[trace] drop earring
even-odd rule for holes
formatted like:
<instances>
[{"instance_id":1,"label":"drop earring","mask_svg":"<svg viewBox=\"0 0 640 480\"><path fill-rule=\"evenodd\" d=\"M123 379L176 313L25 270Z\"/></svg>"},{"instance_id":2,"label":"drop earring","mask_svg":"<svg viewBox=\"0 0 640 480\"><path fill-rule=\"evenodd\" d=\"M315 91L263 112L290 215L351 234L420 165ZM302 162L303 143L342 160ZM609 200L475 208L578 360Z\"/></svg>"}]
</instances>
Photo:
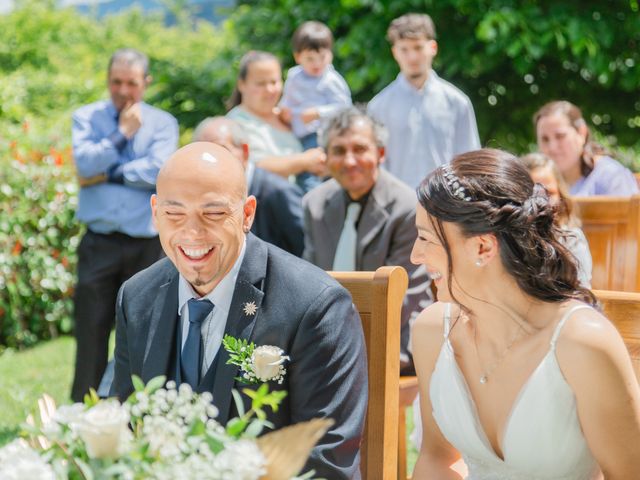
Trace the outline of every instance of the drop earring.
<instances>
[{"instance_id":1,"label":"drop earring","mask_svg":"<svg viewBox=\"0 0 640 480\"><path fill-rule=\"evenodd\" d=\"M475 262L475 264L476 266L481 267L483 264L481 259L477 259Z\"/></svg>"}]
</instances>

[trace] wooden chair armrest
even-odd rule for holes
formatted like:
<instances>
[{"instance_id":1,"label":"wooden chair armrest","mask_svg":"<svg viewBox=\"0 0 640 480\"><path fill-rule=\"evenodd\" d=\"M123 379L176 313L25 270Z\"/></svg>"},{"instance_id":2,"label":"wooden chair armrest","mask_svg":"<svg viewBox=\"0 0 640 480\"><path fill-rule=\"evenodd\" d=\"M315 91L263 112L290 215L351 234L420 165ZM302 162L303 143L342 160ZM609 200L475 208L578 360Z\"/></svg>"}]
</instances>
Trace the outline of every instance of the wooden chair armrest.
<instances>
[{"instance_id":1,"label":"wooden chair armrest","mask_svg":"<svg viewBox=\"0 0 640 480\"><path fill-rule=\"evenodd\" d=\"M399 400L399 404L401 408L406 407L411 405L416 397L419 389L417 377L415 376L401 376L399 383L400 391Z\"/></svg>"}]
</instances>

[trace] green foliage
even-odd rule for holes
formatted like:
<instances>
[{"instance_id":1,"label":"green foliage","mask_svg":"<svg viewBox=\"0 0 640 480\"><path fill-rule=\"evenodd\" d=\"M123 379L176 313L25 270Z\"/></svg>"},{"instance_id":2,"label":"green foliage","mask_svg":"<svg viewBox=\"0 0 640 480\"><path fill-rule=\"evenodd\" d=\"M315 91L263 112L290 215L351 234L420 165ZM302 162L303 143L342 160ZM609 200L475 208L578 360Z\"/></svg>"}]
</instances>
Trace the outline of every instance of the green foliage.
<instances>
[{"instance_id":1,"label":"green foliage","mask_svg":"<svg viewBox=\"0 0 640 480\"><path fill-rule=\"evenodd\" d=\"M357 101L366 102L396 76L398 70L385 37L390 20L408 12L428 12L434 20L438 34L439 50L434 66L443 76L468 94L474 105L483 144L511 149L517 152L527 150L534 141L531 116L540 106L551 99L567 99L579 105L594 126L616 144L639 147L640 111L637 90L640 80L640 21L637 0L626 2L537 1L493 0L400 0L392 2L381 0L328 0L324 2L304 2L292 0L243 0L231 18L234 34L242 43L234 47L239 55L250 48L264 48L278 55L289 67L293 62L289 40L293 31L302 21L315 19L325 22L335 34L335 66L346 78Z\"/></svg>"},{"instance_id":2,"label":"green foliage","mask_svg":"<svg viewBox=\"0 0 640 480\"><path fill-rule=\"evenodd\" d=\"M222 36L208 23L191 24L186 17L176 27L165 27L162 18L145 16L137 9L99 22L69 9L55 9L53 0L45 1L27 0L6 16L0 14L0 353L6 346L17 348L34 344L38 339L47 338L71 331L72 293L75 281L76 251L82 228L73 218L77 200L77 189L71 155L71 112L82 105L106 97L106 68L110 56L116 48L131 46L148 53L151 63L151 73L155 80L148 89L147 100L174 113L184 128L193 127L202 118L214 112L222 113L222 96L214 92L226 83L228 89L234 74L222 63L224 58L215 54L223 45Z\"/></svg>"},{"instance_id":3,"label":"green foliage","mask_svg":"<svg viewBox=\"0 0 640 480\"><path fill-rule=\"evenodd\" d=\"M53 151L36 164L32 163L25 164L17 160L0 163L0 345L12 347L31 345L39 339L53 337L62 332L69 332L71 328L70 316L71 306L70 295L73 289L77 247L81 231L73 216L77 189L71 169L56 163L60 154Z\"/></svg>"}]
</instances>

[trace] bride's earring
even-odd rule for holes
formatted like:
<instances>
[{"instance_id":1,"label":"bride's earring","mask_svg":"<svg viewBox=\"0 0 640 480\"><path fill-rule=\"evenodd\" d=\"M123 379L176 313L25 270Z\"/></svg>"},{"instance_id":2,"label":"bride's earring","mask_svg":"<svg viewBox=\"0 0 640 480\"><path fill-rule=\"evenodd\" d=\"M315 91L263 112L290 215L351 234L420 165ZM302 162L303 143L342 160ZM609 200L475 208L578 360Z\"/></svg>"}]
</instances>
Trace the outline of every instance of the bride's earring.
<instances>
[{"instance_id":1,"label":"bride's earring","mask_svg":"<svg viewBox=\"0 0 640 480\"><path fill-rule=\"evenodd\" d=\"M475 265L479 267L480 267L484 264L483 263L481 259L478 259L475 261Z\"/></svg>"}]
</instances>

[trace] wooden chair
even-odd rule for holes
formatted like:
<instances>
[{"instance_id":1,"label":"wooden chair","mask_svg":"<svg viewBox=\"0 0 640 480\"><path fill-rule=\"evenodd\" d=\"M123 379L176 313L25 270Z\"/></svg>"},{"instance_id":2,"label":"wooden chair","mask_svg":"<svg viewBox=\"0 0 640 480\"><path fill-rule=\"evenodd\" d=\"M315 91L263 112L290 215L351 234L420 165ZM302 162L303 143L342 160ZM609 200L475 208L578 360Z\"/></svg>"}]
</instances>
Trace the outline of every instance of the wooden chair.
<instances>
[{"instance_id":1,"label":"wooden chair","mask_svg":"<svg viewBox=\"0 0 640 480\"><path fill-rule=\"evenodd\" d=\"M623 292L599 290L594 290L594 293L602 305L604 314L609 318L619 331L629 351L636 375L640 382L640 293Z\"/></svg>"},{"instance_id":2,"label":"wooden chair","mask_svg":"<svg viewBox=\"0 0 640 480\"><path fill-rule=\"evenodd\" d=\"M361 473L364 480L397 480L398 446L399 349L400 343L400 315L403 298L408 285L408 275L402 267L381 267L375 272L328 272L338 281L350 291L355 305L360 314L366 342L368 363L369 396L363 443L361 451Z\"/></svg>"},{"instance_id":3,"label":"wooden chair","mask_svg":"<svg viewBox=\"0 0 640 480\"><path fill-rule=\"evenodd\" d=\"M638 249L638 244L640 233L640 195L629 197L614 197L604 196L582 197L573 197L578 215L582 221L582 228L587 238L593 260L592 288L597 289L620 291L640 291L640 273Z\"/></svg>"}]
</instances>

